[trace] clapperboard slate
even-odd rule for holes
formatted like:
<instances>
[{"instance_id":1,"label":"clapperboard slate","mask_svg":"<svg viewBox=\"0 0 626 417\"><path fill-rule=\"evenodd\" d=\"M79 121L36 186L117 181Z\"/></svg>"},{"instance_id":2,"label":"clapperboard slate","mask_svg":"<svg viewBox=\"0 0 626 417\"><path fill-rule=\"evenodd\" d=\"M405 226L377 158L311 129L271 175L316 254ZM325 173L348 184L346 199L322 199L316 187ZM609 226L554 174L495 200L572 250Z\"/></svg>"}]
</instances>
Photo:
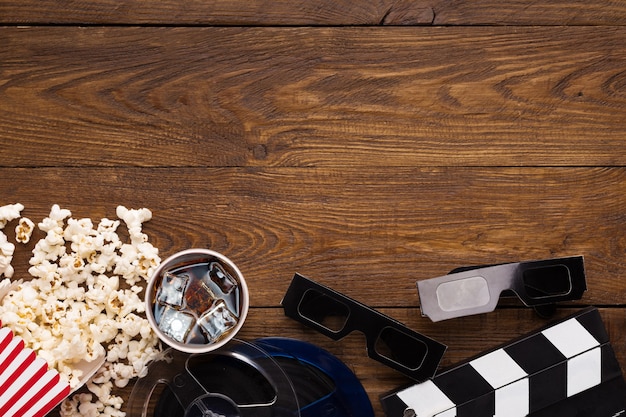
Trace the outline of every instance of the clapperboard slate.
<instances>
[{"instance_id":1,"label":"clapperboard slate","mask_svg":"<svg viewBox=\"0 0 626 417\"><path fill-rule=\"evenodd\" d=\"M609 417L626 416L626 384L598 310L590 307L570 317L525 336L494 350L489 351L440 373L429 380L389 394L380 398L387 417L520 417L524 416L541 417Z\"/></svg>"}]
</instances>

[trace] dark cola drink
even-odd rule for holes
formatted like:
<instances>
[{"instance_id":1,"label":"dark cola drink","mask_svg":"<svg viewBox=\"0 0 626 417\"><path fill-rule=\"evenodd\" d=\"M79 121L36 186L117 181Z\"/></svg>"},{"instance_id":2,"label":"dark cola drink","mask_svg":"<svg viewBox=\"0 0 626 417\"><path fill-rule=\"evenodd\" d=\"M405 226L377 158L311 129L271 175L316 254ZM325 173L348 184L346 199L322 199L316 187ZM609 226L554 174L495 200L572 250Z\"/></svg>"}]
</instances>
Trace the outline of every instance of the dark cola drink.
<instances>
[{"instance_id":1,"label":"dark cola drink","mask_svg":"<svg viewBox=\"0 0 626 417\"><path fill-rule=\"evenodd\" d=\"M155 295L153 303L153 315L158 328L166 335L179 343L200 345L214 343L222 339L237 325L241 315L241 296L240 285L227 266L217 259L208 259L175 266L163 272L155 281Z\"/></svg>"}]
</instances>

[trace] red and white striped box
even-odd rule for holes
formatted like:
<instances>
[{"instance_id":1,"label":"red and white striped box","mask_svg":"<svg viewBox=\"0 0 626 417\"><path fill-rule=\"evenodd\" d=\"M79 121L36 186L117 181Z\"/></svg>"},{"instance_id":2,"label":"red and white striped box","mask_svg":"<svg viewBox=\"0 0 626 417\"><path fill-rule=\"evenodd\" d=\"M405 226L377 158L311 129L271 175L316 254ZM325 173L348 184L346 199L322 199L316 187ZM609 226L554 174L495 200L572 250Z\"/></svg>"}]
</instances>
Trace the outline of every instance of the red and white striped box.
<instances>
[{"instance_id":1,"label":"red and white striped box","mask_svg":"<svg viewBox=\"0 0 626 417\"><path fill-rule=\"evenodd\" d=\"M60 375L54 370L48 369L48 363L43 359L38 357L33 350L25 347L22 339L14 335L10 329L2 326L0 321L0 417L43 417L64 400L71 392L69 383L61 380Z\"/></svg>"}]
</instances>

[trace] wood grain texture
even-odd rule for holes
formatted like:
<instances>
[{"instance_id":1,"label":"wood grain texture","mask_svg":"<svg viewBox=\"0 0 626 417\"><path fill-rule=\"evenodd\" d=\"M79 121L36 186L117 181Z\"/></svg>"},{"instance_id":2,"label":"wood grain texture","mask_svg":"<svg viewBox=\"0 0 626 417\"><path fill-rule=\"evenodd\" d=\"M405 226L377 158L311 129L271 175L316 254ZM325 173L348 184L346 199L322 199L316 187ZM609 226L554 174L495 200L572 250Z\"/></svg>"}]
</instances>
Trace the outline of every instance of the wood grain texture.
<instances>
[{"instance_id":1,"label":"wood grain texture","mask_svg":"<svg viewBox=\"0 0 626 417\"><path fill-rule=\"evenodd\" d=\"M277 166L625 166L624 138L626 134L626 27L527 28L475 28L469 33L462 28L174 28L49 27L7 28L0 28L0 111L0 147L15 146L10 158L1 158L2 166Z\"/></svg>"},{"instance_id":2,"label":"wood grain texture","mask_svg":"<svg viewBox=\"0 0 626 417\"><path fill-rule=\"evenodd\" d=\"M296 271L368 305L449 346L441 366L449 366L547 324L515 299L502 299L495 312L436 323L420 316L416 281L442 275L460 266L584 254L588 288L581 301L559 305L555 319L589 305L599 306L620 364L626 368L626 146L626 2L450 0L376 0L176 1L170 0L0 1L0 205L23 202L25 216L39 222L56 202L77 217L114 217L116 205L151 208L154 218L143 226L163 257L191 247L206 247L222 252L240 267L251 289L251 312L240 336L245 339L281 335L315 343L343 360L362 382L379 417L383 416L378 397L411 381L366 357L363 336L355 333L336 343L284 316L279 303ZM28 245L17 245L14 262L17 277L27 277L27 265L39 231ZM127 399L132 386L115 391ZM14 223L3 229L12 241Z\"/></svg>"},{"instance_id":3,"label":"wood grain texture","mask_svg":"<svg viewBox=\"0 0 626 417\"><path fill-rule=\"evenodd\" d=\"M379 168L375 170L310 168L226 169L184 168L33 168L0 170L0 192L6 202L20 202L27 207L23 214L40 222L54 202L73 211L75 217L114 217L116 204L151 208L154 218L145 227L165 257L188 247L208 247L230 256L248 278L254 306L277 306L295 271L332 286L372 306L417 306L416 280L440 276L459 266L577 255L585 255L589 285L583 303L620 306L626 298L626 283L622 278L625 262L626 169L622 168ZM16 256L16 265L27 265L28 250ZM381 282L386 284L381 298Z\"/></svg>"},{"instance_id":4,"label":"wood grain texture","mask_svg":"<svg viewBox=\"0 0 626 417\"><path fill-rule=\"evenodd\" d=\"M28 1L2 0L0 4L0 24L94 24L215 25L257 26L362 25L582 25L626 25L626 3L619 1L592 2L580 0L549 0L541 2L531 1L460 0L455 1L443 0L374 0L370 1L330 0L287 0L269 1L261 0L239 1L219 0L211 1L191 0L183 2L172 0L153 0L148 3L137 0L128 0L121 3L110 0L84 1L79 0L61 1Z\"/></svg>"}]
</instances>

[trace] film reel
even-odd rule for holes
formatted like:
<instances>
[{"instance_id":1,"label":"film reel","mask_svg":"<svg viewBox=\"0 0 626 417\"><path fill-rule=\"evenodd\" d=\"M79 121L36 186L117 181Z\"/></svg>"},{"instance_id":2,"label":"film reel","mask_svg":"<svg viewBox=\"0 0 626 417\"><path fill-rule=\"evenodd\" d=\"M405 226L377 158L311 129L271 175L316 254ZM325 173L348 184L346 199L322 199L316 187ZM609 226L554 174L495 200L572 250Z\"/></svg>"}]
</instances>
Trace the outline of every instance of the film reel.
<instances>
[{"instance_id":1,"label":"film reel","mask_svg":"<svg viewBox=\"0 0 626 417\"><path fill-rule=\"evenodd\" d=\"M128 417L361 417L374 417L373 410L368 397L358 379L343 363L326 351L303 341L284 338L264 338L249 342L235 340L219 350L208 353L191 355L170 349L165 352L165 360L152 363L149 367L147 376L137 381L130 396L127 411Z\"/></svg>"}]
</instances>

